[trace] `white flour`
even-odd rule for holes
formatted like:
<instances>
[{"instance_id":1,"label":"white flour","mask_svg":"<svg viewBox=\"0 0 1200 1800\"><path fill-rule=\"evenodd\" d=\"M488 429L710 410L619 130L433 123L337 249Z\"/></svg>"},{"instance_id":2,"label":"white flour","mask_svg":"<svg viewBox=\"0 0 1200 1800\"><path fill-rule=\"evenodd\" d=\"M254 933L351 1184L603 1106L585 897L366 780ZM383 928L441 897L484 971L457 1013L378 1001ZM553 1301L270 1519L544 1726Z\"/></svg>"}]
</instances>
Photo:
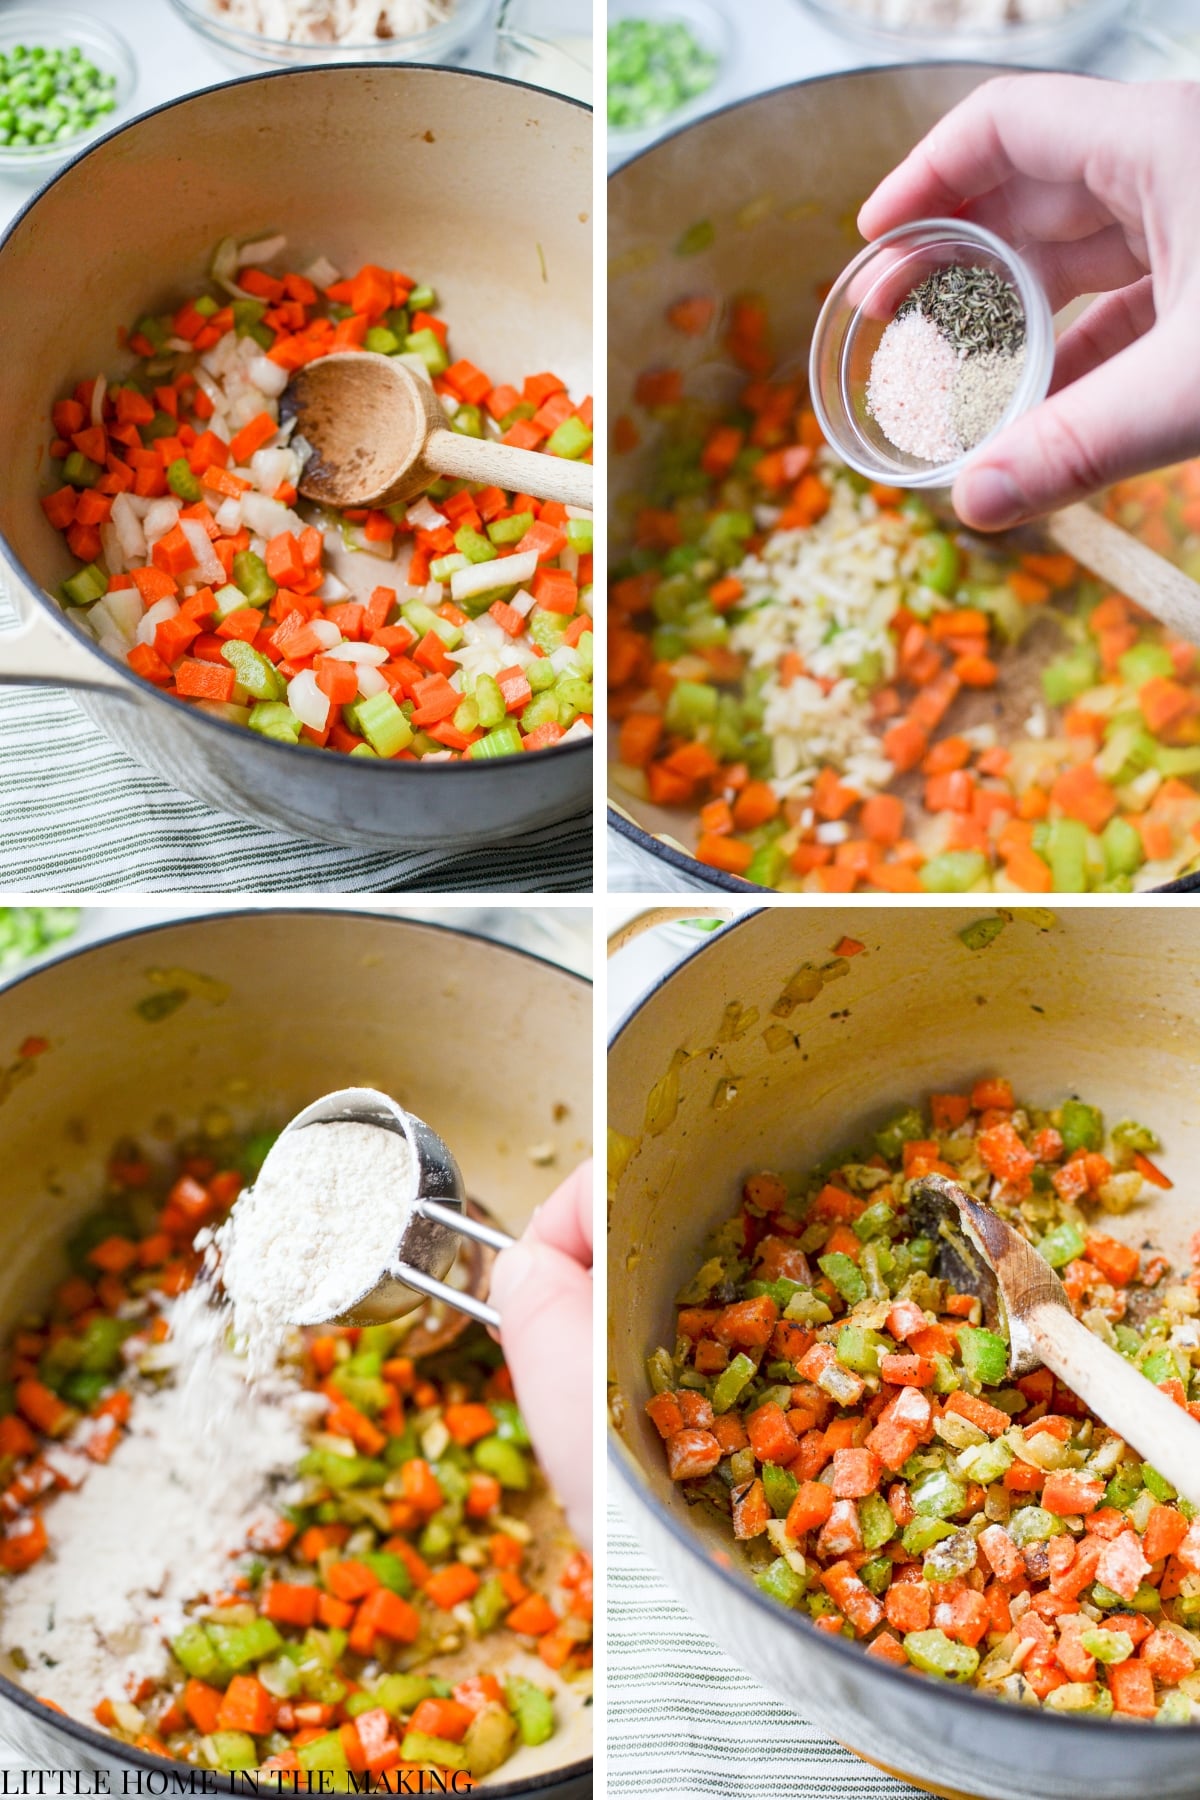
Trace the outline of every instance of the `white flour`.
<instances>
[{"instance_id":1,"label":"white flour","mask_svg":"<svg viewBox=\"0 0 1200 1800\"><path fill-rule=\"evenodd\" d=\"M3 1585L0 1624L5 1651L21 1648L30 1668L17 1676L23 1685L88 1722L100 1698L126 1699L126 1677L160 1672L165 1666L165 1639L180 1629L183 1603L223 1587L276 1479L292 1470L304 1447L303 1417L313 1401L282 1373L263 1386L248 1387L237 1361L220 1347L228 1312L209 1305L199 1285L163 1309L173 1333L154 1361L179 1368L180 1377L157 1391L135 1392L128 1430L105 1465L72 1458L84 1478L79 1488L59 1495L45 1512L52 1547L31 1569Z\"/></svg>"},{"instance_id":2,"label":"white flour","mask_svg":"<svg viewBox=\"0 0 1200 1800\"><path fill-rule=\"evenodd\" d=\"M375 1283L397 1249L412 1184L413 1162L407 1141L395 1131L362 1122L337 1121L311 1125L282 1137L272 1149L253 1187L241 1196L215 1239L221 1255L221 1276L232 1304L235 1333L247 1356L247 1374L253 1379L272 1366L293 1320L323 1322L337 1317Z\"/></svg>"}]
</instances>

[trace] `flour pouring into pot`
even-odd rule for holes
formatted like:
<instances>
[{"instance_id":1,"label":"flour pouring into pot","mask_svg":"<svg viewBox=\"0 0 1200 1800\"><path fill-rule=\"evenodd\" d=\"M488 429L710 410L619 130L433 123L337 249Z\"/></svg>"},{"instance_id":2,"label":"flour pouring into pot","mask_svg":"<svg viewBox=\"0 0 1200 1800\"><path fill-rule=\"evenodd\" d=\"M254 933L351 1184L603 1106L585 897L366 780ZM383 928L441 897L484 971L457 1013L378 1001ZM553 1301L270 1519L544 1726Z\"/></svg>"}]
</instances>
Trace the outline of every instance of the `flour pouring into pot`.
<instances>
[{"instance_id":1,"label":"flour pouring into pot","mask_svg":"<svg viewBox=\"0 0 1200 1800\"><path fill-rule=\"evenodd\" d=\"M402 1242L419 1166L409 1137L352 1118L244 1138L185 1139L165 1156L122 1145L109 1161L105 1200L67 1245L72 1270L41 1314L28 1315L11 1345L11 1408L0 1420L4 1472L0 1642L11 1677L63 1710L143 1750L209 1769L380 1774L410 1765L484 1778L522 1748L548 1743L582 1701L590 1675L591 1572L537 1466L499 1349L482 1333L455 1336L452 1353L418 1349L420 1313L359 1328L291 1323L339 1317L381 1278Z\"/></svg>"}]
</instances>

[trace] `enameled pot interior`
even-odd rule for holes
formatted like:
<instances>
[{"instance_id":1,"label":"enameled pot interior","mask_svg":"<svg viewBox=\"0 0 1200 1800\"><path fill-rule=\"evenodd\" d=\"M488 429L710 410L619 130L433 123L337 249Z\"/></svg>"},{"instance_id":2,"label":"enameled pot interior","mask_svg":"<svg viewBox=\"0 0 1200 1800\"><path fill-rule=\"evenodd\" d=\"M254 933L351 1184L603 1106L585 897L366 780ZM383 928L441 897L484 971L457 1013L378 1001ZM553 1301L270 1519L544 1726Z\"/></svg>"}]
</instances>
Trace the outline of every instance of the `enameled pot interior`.
<instances>
[{"instance_id":1,"label":"enameled pot interior","mask_svg":"<svg viewBox=\"0 0 1200 1800\"><path fill-rule=\"evenodd\" d=\"M62 1272L61 1247L73 1223L94 1209L102 1193L105 1156L121 1135L171 1138L217 1108L240 1126L280 1126L310 1101L343 1086L378 1086L432 1126L452 1147L468 1188L513 1232L589 1149L591 1097L590 986L557 967L478 938L403 919L300 911L222 915L128 936L63 959L0 992L0 1324L6 1332L26 1305L42 1297ZM496 1789L590 1757L590 1710L562 1704L562 1733L507 1765ZM195 992L169 1016L151 1024L136 1009L148 996L191 983ZM30 1035L50 1040L28 1078L11 1083L4 1077ZM101 1749L112 1741L89 1731L90 1744ZM0 1678L0 1696L13 1697L12 1685Z\"/></svg>"},{"instance_id":2,"label":"enameled pot interior","mask_svg":"<svg viewBox=\"0 0 1200 1800\"><path fill-rule=\"evenodd\" d=\"M286 233L288 266L302 268L321 253L345 273L373 261L433 285L451 330L451 348L501 382L552 368L581 399L591 386L591 113L559 97L500 79L435 68L355 65L307 69L229 83L172 103L137 120L66 169L17 221L0 250L0 339L6 348L0 419L8 476L0 493L0 532L35 588L55 588L76 565L37 504L47 480L50 404L80 379L130 366L115 336L143 313L175 306L204 276L217 240Z\"/></svg>"},{"instance_id":3,"label":"enameled pot interior","mask_svg":"<svg viewBox=\"0 0 1200 1800\"><path fill-rule=\"evenodd\" d=\"M1062 909L1044 929L1019 915L986 950L968 951L957 933L987 908L763 908L715 936L668 977L618 1028L609 1054L609 1127L637 1143L611 1202L609 1246L609 1366L618 1409L620 1454L637 1487L710 1550L731 1550L726 1531L688 1506L667 1476L660 1441L644 1414L646 1353L673 1340L674 1294L695 1272L706 1233L735 1211L744 1177L762 1167L800 1174L835 1149L852 1146L901 1107L936 1090L958 1090L986 1072L1008 1075L1020 1097L1048 1105L1075 1094L1100 1107L1110 1122L1131 1117L1155 1127L1164 1142L1163 1164L1177 1185L1122 1217L1104 1216L1103 1229L1136 1244L1150 1241L1184 1263L1197 1216L1189 1175L1200 1157L1200 976L1188 910L1163 904L1149 909ZM773 1010L789 978L803 965L836 966L835 947L847 933L865 945L809 1004L798 1005L783 1022ZM690 1058L680 1070L678 1111L659 1135L645 1132L646 1098L681 1048ZM763 1035L785 1021L793 1042L771 1049Z\"/></svg>"}]
</instances>

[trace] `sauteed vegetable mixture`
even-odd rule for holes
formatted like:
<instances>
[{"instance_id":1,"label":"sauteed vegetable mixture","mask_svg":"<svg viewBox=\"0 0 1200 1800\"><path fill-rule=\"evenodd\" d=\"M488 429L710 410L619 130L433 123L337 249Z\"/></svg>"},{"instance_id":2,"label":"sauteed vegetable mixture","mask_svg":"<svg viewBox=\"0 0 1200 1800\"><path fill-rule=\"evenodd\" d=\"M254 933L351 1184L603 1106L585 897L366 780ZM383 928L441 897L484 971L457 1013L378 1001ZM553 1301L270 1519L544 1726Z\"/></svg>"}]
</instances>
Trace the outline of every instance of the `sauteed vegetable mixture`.
<instances>
[{"instance_id":1,"label":"sauteed vegetable mixture","mask_svg":"<svg viewBox=\"0 0 1200 1800\"><path fill-rule=\"evenodd\" d=\"M1191 1722L1200 1712L1200 1517L1045 1368L1009 1382L1005 1340L981 1324L979 1301L937 1276L935 1242L916 1234L906 1214L911 1182L933 1170L957 1178L1022 1231L1060 1274L1077 1315L1183 1407L1200 1417L1200 1273L1174 1277L1162 1255L1142 1253L1103 1230L1104 1215L1127 1213L1147 1185L1169 1189L1152 1129L1132 1120L1107 1126L1097 1108L1075 1098L1044 1109L1018 1101L1008 1080L989 1076L967 1091L936 1093L895 1115L863 1145L797 1178L762 1171L745 1181L739 1212L715 1233L694 1281L679 1295L675 1345L651 1355L649 1415L662 1437L670 1472L691 1500L717 1507L747 1549L759 1588L784 1606L808 1613L817 1629L863 1642L868 1655L1054 1711Z\"/></svg>"},{"instance_id":2,"label":"sauteed vegetable mixture","mask_svg":"<svg viewBox=\"0 0 1200 1800\"><path fill-rule=\"evenodd\" d=\"M667 316L682 340L708 340L725 368L731 357L747 375L736 405L720 414L690 398L680 368L648 370L636 385L636 412L616 420L616 452L632 452L648 428L657 435L653 478L627 519L632 548L613 573L609 684L619 733L616 790L696 820L699 861L771 888L823 892L1122 891L1173 879L1200 851L1200 667L1194 650L1062 556L965 545L941 529L921 497L866 483L828 451L799 381L774 380L764 306L744 297L723 313L703 295L675 303ZM1200 561L1200 464L1117 487L1108 510L1158 550L1194 570Z\"/></svg>"},{"instance_id":3,"label":"sauteed vegetable mixture","mask_svg":"<svg viewBox=\"0 0 1200 1800\"><path fill-rule=\"evenodd\" d=\"M337 514L297 502L305 448L280 421L279 399L292 372L329 352L360 349L403 357L440 395L452 430L576 460L592 455L591 400L576 404L553 372L530 375L519 391L453 354L434 290L404 274L368 264L346 278L322 258L305 272L269 270L283 259L285 239L218 245L209 288L191 295L174 313L148 314L118 335L138 360L131 372L81 382L53 407L53 456L61 482L41 503L82 567L62 584L61 597L105 649L158 688L277 741L397 760L481 759L535 750L590 733L592 708L592 520L555 503L457 481L439 480L415 503Z\"/></svg>"},{"instance_id":4,"label":"sauteed vegetable mixture","mask_svg":"<svg viewBox=\"0 0 1200 1800\"><path fill-rule=\"evenodd\" d=\"M127 1698L97 1697L95 1719L122 1741L187 1762L226 1770L327 1771L377 1774L421 1766L485 1776L521 1745L547 1741L558 1722L549 1674L583 1683L591 1661L591 1571L554 1514L558 1557L527 1523L531 1502L548 1503L499 1350L477 1330L425 1361L404 1354L405 1321L397 1325L303 1333L293 1370L315 1399L308 1447L276 1512L259 1522L221 1592L196 1592L160 1679L136 1679ZM55 1549L55 1492L87 1481L81 1468L121 1458L125 1427L164 1376L154 1354L169 1330L163 1307L190 1285L201 1258L191 1245L198 1229L221 1219L266 1153L270 1138L228 1144L222 1161L206 1139L187 1144L163 1176L134 1144L121 1147L111 1160L104 1207L77 1231L69 1246L73 1269L43 1317L31 1317L12 1339L0 1437L3 1477L0 1566L14 1582ZM546 1684L519 1672L522 1651L540 1660ZM5 1641L20 1668L20 1647Z\"/></svg>"}]
</instances>

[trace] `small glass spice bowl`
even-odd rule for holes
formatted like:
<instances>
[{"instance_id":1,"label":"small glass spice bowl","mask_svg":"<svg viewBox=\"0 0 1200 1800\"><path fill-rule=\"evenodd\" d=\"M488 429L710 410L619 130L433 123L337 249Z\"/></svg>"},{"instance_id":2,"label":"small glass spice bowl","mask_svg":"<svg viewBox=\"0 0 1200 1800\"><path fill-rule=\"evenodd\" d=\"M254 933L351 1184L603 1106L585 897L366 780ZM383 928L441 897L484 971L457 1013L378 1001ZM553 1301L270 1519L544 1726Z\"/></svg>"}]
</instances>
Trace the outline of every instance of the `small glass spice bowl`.
<instances>
[{"instance_id":1,"label":"small glass spice bowl","mask_svg":"<svg viewBox=\"0 0 1200 1800\"><path fill-rule=\"evenodd\" d=\"M1041 402L1048 391L1054 359L1054 327L1048 299L1037 277L1018 253L987 229L961 219L932 219L901 226L867 246L844 270L825 299L812 338L809 370L812 405L828 443L847 465L876 483L902 488L947 488L984 443L1019 416ZM891 443L867 409L867 385L876 348L906 297L933 272L951 265L989 269L1011 284L1021 302L1025 324L1025 363L1002 416L989 434L952 461L937 464L904 452Z\"/></svg>"},{"instance_id":2,"label":"small glass spice bowl","mask_svg":"<svg viewBox=\"0 0 1200 1800\"><path fill-rule=\"evenodd\" d=\"M77 48L102 74L112 79L113 109L99 117L90 126L63 139L26 145L0 144L0 178L36 181L48 176L126 118L137 85L138 68L131 49L120 34L99 19L40 0L38 5L0 10L0 53L8 54L17 44L65 53Z\"/></svg>"}]
</instances>

